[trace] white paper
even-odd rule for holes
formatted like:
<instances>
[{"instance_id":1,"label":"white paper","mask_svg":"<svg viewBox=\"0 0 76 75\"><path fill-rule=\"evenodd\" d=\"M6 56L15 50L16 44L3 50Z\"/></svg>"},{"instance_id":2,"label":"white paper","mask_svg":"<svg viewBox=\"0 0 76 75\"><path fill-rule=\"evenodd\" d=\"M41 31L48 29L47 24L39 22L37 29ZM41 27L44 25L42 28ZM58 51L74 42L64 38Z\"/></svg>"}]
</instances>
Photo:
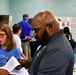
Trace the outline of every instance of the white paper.
<instances>
[{"instance_id":1,"label":"white paper","mask_svg":"<svg viewBox=\"0 0 76 75\"><path fill-rule=\"evenodd\" d=\"M28 70L24 68L24 67L19 70L15 70L15 69L19 64L20 66L20 64L14 56L12 56L6 64L2 67L0 67L0 68L5 69L12 75L29 75L28 71L26 71Z\"/></svg>"},{"instance_id":2,"label":"white paper","mask_svg":"<svg viewBox=\"0 0 76 75\"><path fill-rule=\"evenodd\" d=\"M10 74L15 75L30 75L27 70L23 67L24 68L22 68L19 70L14 70L10 72Z\"/></svg>"},{"instance_id":3,"label":"white paper","mask_svg":"<svg viewBox=\"0 0 76 75\"><path fill-rule=\"evenodd\" d=\"M16 68L19 64L20 66L20 64L13 55L6 64L2 67L0 67L0 68L5 69L9 72L13 70L14 68L15 70L15 66Z\"/></svg>"}]
</instances>

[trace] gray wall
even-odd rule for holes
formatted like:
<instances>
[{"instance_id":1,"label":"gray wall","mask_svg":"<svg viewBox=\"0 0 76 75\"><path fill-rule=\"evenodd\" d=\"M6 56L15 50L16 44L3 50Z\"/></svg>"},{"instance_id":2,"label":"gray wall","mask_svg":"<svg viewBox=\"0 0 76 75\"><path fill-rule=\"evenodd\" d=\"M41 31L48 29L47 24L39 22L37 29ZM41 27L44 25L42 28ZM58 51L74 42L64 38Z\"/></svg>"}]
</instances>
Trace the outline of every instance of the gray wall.
<instances>
[{"instance_id":1,"label":"gray wall","mask_svg":"<svg viewBox=\"0 0 76 75\"><path fill-rule=\"evenodd\" d=\"M28 13L30 17L32 17L38 12L42 10L48 10L52 12L55 16L65 16L72 17L70 16L75 17L76 17L76 0L10 0L10 15L14 16L13 17L12 25L13 24L18 22L22 19L22 15L25 13Z\"/></svg>"},{"instance_id":2,"label":"gray wall","mask_svg":"<svg viewBox=\"0 0 76 75\"><path fill-rule=\"evenodd\" d=\"M0 0L0 16L1 14L8 15L9 15L9 10L10 12L9 7L10 7L9 4L9 0Z\"/></svg>"},{"instance_id":3,"label":"gray wall","mask_svg":"<svg viewBox=\"0 0 76 75\"><path fill-rule=\"evenodd\" d=\"M76 0L0 0L0 14L2 14L11 15L12 17L12 25L15 23L20 22L18 21L22 20L22 16L24 13L28 13L30 17L32 17L38 12L42 10L48 10L52 12L55 16L65 16L72 17L76 17Z\"/></svg>"}]
</instances>

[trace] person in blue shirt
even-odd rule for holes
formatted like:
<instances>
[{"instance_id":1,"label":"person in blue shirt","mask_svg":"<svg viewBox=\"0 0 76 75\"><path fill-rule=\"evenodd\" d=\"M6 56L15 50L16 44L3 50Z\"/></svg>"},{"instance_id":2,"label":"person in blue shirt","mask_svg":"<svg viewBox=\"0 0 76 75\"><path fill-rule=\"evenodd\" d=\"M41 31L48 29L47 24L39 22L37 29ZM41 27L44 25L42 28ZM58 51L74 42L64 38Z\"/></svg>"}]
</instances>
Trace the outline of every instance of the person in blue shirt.
<instances>
[{"instance_id":1,"label":"person in blue shirt","mask_svg":"<svg viewBox=\"0 0 76 75\"><path fill-rule=\"evenodd\" d=\"M20 57L20 53L19 48L16 47L16 44L14 40L13 41L13 36L11 28L10 29L9 25L5 24L0 24L0 67L4 66L7 62L12 56L16 57L18 59L22 59Z\"/></svg>"},{"instance_id":2,"label":"person in blue shirt","mask_svg":"<svg viewBox=\"0 0 76 75\"><path fill-rule=\"evenodd\" d=\"M18 23L19 24L20 24L22 28L22 32L21 32L20 36L22 43L23 52L26 56L29 60L31 57L30 45L29 40L31 40L30 33L31 29L32 30L30 26L28 25L27 20L29 16L27 15L29 14L23 14L23 20Z\"/></svg>"}]
</instances>

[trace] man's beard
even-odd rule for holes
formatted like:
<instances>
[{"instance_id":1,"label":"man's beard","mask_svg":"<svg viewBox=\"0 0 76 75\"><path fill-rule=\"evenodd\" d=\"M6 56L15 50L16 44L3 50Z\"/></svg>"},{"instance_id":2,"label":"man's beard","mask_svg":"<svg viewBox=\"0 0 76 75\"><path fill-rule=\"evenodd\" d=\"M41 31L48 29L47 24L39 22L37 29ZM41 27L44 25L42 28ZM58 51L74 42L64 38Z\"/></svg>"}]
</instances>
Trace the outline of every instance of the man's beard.
<instances>
[{"instance_id":1,"label":"man's beard","mask_svg":"<svg viewBox=\"0 0 76 75\"><path fill-rule=\"evenodd\" d=\"M46 30L46 28L42 35L41 43L43 46L46 45L47 41L48 43L49 38L48 34Z\"/></svg>"},{"instance_id":2,"label":"man's beard","mask_svg":"<svg viewBox=\"0 0 76 75\"><path fill-rule=\"evenodd\" d=\"M40 40L39 37L36 37L36 40L37 38L42 46L43 46L48 42L49 38L48 34L46 30L47 29L45 29L42 35L42 38Z\"/></svg>"}]
</instances>

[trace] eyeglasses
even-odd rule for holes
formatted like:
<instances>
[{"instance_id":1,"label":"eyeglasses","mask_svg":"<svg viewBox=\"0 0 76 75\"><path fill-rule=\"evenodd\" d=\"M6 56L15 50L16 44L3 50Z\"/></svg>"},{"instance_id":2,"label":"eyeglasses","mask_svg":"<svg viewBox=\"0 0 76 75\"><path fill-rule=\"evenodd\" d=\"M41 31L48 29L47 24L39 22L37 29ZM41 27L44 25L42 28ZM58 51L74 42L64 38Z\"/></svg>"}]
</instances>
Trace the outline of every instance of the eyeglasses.
<instances>
[{"instance_id":1,"label":"eyeglasses","mask_svg":"<svg viewBox=\"0 0 76 75\"><path fill-rule=\"evenodd\" d=\"M0 38L1 38L5 37L3 36L7 34L0 34Z\"/></svg>"}]
</instances>

